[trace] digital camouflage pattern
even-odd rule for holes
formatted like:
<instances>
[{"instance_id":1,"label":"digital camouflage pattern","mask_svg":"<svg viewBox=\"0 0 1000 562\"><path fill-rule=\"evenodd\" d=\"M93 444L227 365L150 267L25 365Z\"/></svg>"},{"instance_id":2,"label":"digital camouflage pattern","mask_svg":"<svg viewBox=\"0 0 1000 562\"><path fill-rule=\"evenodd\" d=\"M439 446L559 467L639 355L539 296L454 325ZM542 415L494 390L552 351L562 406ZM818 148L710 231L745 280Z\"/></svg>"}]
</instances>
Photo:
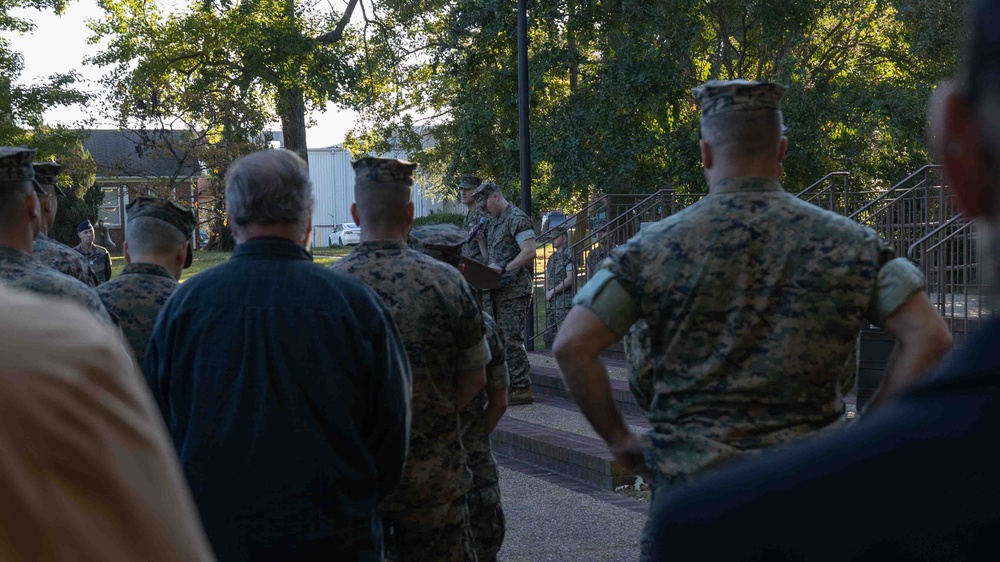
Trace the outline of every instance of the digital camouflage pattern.
<instances>
[{"instance_id":1,"label":"digital camouflage pattern","mask_svg":"<svg viewBox=\"0 0 1000 562\"><path fill-rule=\"evenodd\" d=\"M103 283L111 279L112 269L109 252L103 247L94 243L89 251L84 251L82 243L72 248L77 252L84 257L92 271L95 273L99 284Z\"/></svg>"},{"instance_id":2,"label":"digital camouflage pattern","mask_svg":"<svg viewBox=\"0 0 1000 562\"><path fill-rule=\"evenodd\" d=\"M895 257L891 246L869 228L805 202L784 191L779 183L767 178L733 178L717 183L713 193L694 205L651 226L612 253L603 266L612 275L606 291L614 291L614 280L635 307L635 318L645 321L642 370L652 380L636 382L640 388L652 388L649 418L653 427L646 456L659 484L681 483L698 471L771 446L785 443L836 422L843 412L842 393L853 386L856 363L856 340L861 327L884 320L879 299L901 302L924 286L919 274L896 283L896 296L880 293L882 267ZM586 303L592 289L582 289L577 302L594 310L610 327L614 322L597 300ZM595 287L608 279L602 270L594 280ZM630 304L618 302L617 312Z\"/></svg>"},{"instance_id":3,"label":"digital camouflage pattern","mask_svg":"<svg viewBox=\"0 0 1000 562\"><path fill-rule=\"evenodd\" d=\"M418 164L396 159L373 157L364 157L351 163L355 173L356 184L392 184L413 187L412 173L417 169Z\"/></svg>"},{"instance_id":4,"label":"digital camouflage pattern","mask_svg":"<svg viewBox=\"0 0 1000 562\"><path fill-rule=\"evenodd\" d=\"M546 291L551 290L567 279L568 275L575 275L576 269L573 260L572 251L568 246L550 255L546 267ZM571 288L557 294L552 301L546 301L546 323L547 329L553 329L564 319L572 306L573 293Z\"/></svg>"},{"instance_id":5,"label":"digital camouflage pattern","mask_svg":"<svg viewBox=\"0 0 1000 562\"><path fill-rule=\"evenodd\" d=\"M97 288L96 291L107 309L118 317L122 331L134 352L138 365L143 365L146 348L152 333L158 312L179 284L165 267L159 265L144 263L131 263L115 278Z\"/></svg>"},{"instance_id":6,"label":"digital camouflage pattern","mask_svg":"<svg viewBox=\"0 0 1000 562\"><path fill-rule=\"evenodd\" d=\"M332 269L352 276L367 284L379 295L395 321L405 345L413 376L411 438L404 476L396 490L379 504L386 516L404 536L416 536L398 528L435 506L447 505L459 498L463 499L473 484L466 453L461 443L459 411L455 399L455 380L459 371L482 367L489 361L483 318L471 289L455 268L407 247L404 242L395 240L361 242L352 253L331 265ZM405 543L399 541L400 551L409 551Z\"/></svg>"},{"instance_id":7,"label":"digital camouflage pattern","mask_svg":"<svg viewBox=\"0 0 1000 562\"><path fill-rule=\"evenodd\" d=\"M86 259L79 253L70 247L39 233L33 241L33 256L39 261L55 270L75 278L91 287L96 287L98 283L96 275L90 268Z\"/></svg>"},{"instance_id":8,"label":"digital camouflage pattern","mask_svg":"<svg viewBox=\"0 0 1000 562\"><path fill-rule=\"evenodd\" d=\"M0 283L12 288L55 297L74 302L86 308L102 321L112 325L116 323L92 288L74 278L47 267L31 255L20 250L0 245Z\"/></svg>"},{"instance_id":9,"label":"digital camouflage pattern","mask_svg":"<svg viewBox=\"0 0 1000 562\"><path fill-rule=\"evenodd\" d=\"M512 298L500 301L490 298L484 298L484 306L491 313L503 332L506 343L506 358L511 388L527 388L531 386L529 375L530 365L524 343L524 333L525 319L530 303L530 296Z\"/></svg>"},{"instance_id":10,"label":"digital camouflage pattern","mask_svg":"<svg viewBox=\"0 0 1000 562\"><path fill-rule=\"evenodd\" d=\"M635 322L626 334L623 339L627 378L631 392L638 406L644 410L649 411L653 395L653 377L650 368L650 362L646 360L645 354L650 348L649 332L644 320L639 319Z\"/></svg>"},{"instance_id":11,"label":"digital camouflage pattern","mask_svg":"<svg viewBox=\"0 0 1000 562\"><path fill-rule=\"evenodd\" d=\"M470 235L475 228L480 224L480 218L484 217L489 221L489 215L475 204L469 207L463 222L463 230ZM471 259L481 262L485 262L485 259L476 240L469 240L463 245L462 252L462 256Z\"/></svg>"},{"instance_id":12,"label":"digital camouflage pattern","mask_svg":"<svg viewBox=\"0 0 1000 562\"><path fill-rule=\"evenodd\" d=\"M476 561L474 540L469 519L469 512L465 496L445 504L394 513L392 518L386 521L390 530L386 542L386 559L395 562L463 562Z\"/></svg>"},{"instance_id":13,"label":"digital camouflage pattern","mask_svg":"<svg viewBox=\"0 0 1000 562\"><path fill-rule=\"evenodd\" d=\"M711 80L691 90L695 98L699 101L703 117L708 117L731 111L779 110L781 101L787 89L780 84L769 82L756 82L744 80L735 80L725 81Z\"/></svg>"},{"instance_id":14,"label":"digital camouflage pattern","mask_svg":"<svg viewBox=\"0 0 1000 562\"><path fill-rule=\"evenodd\" d=\"M517 235L527 231L533 231L533 224L530 218L522 211L512 204L508 204L506 210L498 217L491 218L486 227L487 231L487 240L488 262L503 266L507 264L517 256L521 250L516 238ZM529 261L529 265L513 271L507 271L501 278L501 286L491 290L491 297L495 300L503 300L531 295L533 263Z\"/></svg>"},{"instance_id":15,"label":"digital camouflage pattern","mask_svg":"<svg viewBox=\"0 0 1000 562\"><path fill-rule=\"evenodd\" d=\"M488 401L488 391L504 391L510 386L505 357L505 341L501 329L489 314L483 313L487 342L492 357L486 368L487 378L486 387L462 411L462 441L468 456L468 464L473 476L472 489L468 495L469 516L479 562L494 560L501 546L505 532L505 526L500 497L498 469L492 453L485 412Z\"/></svg>"}]
</instances>

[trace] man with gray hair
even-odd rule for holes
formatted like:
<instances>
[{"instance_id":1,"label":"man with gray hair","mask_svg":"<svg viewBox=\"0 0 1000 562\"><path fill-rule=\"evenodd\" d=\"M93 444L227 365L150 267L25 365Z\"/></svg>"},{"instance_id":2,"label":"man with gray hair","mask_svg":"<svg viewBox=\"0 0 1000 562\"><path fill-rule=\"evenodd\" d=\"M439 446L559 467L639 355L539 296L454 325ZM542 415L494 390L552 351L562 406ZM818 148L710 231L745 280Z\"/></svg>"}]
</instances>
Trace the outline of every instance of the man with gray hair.
<instances>
[{"instance_id":1,"label":"man with gray hair","mask_svg":"<svg viewBox=\"0 0 1000 562\"><path fill-rule=\"evenodd\" d=\"M97 277L86 259L72 248L49 237L48 233L52 230L58 209L58 197L65 197L65 193L56 182L63 166L56 162L36 162L33 164L36 179L42 188L43 193L39 193L41 216L38 233L33 241L33 254L40 261L56 270L76 278L93 288L99 284Z\"/></svg>"},{"instance_id":2,"label":"man with gray hair","mask_svg":"<svg viewBox=\"0 0 1000 562\"><path fill-rule=\"evenodd\" d=\"M362 283L313 264L308 249L311 236L312 191L306 163L291 151L279 149L256 152L234 162L226 175L226 213L238 245L229 260L183 283L163 306L148 346L144 364L147 381L166 421L217 558L228 561L345 559L382 562L382 520L376 505L400 482L408 445L410 413L410 371L397 327L375 293Z\"/></svg>"},{"instance_id":3,"label":"man with gray hair","mask_svg":"<svg viewBox=\"0 0 1000 562\"><path fill-rule=\"evenodd\" d=\"M45 192L35 179L32 161L35 153L34 149L19 147L0 147L0 282L10 287L68 300L85 307L101 320L110 324L115 322L93 290L82 282L48 267L33 257L33 241L40 228L41 214L39 199Z\"/></svg>"},{"instance_id":4,"label":"man with gray hair","mask_svg":"<svg viewBox=\"0 0 1000 562\"><path fill-rule=\"evenodd\" d=\"M657 537L653 552L657 560L977 560L996 550L995 530L999 524L1000 460L993 452L1000 423L1000 322L994 317L946 363L907 392L840 432L724 470L680 492L654 501L650 522ZM944 167L945 176L966 215L983 221L978 241L983 269L997 290L1000 255L1000 81L1000 0L969 1L970 38L960 80L940 86L931 109L933 148Z\"/></svg>"},{"instance_id":5,"label":"man with gray hair","mask_svg":"<svg viewBox=\"0 0 1000 562\"><path fill-rule=\"evenodd\" d=\"M109 311L118 316L123 333L131 346L138 364L142 365L147 345L158 313L178 284L183 269L190 266L192 260L191 235L197 223L193 211L174 202L160 198L140 196L131 200L126 209L127 217L126 239L123 245L126 267L117 277L95 289Z\"/></svg>"}]
</instances>

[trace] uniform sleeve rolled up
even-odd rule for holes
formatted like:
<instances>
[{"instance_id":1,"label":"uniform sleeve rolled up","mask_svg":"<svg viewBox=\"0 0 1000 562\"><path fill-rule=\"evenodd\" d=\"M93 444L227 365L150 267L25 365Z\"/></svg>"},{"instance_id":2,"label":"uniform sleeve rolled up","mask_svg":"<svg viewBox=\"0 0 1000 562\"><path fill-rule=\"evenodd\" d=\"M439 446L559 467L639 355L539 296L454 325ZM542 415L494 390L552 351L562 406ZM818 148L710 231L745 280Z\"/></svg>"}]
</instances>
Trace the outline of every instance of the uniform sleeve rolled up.
<instances>
[{"instance_id":1,"label":"uniform sleeve rolled up","mask_svg":"<svg viewBox=\"0 0 1000 562\"><path fill-rule=\"evenodd\" d=\"M603 323L616 333L619 338L623 336L638 318L638 306L632 297L619 282L613 273L606 269L602 269L597 272L590 281L579 290L573 301L573 305L580 305L594 312Z\"/></svg>"},{"instance_id":2,"label":"uniform sleeve rolled up","mask_svg":"<svg viewBox=\"0 0 1000 562\"><path fill-rule=\"evenodd\" d=\"M914 294L924 289L925 285L925 279L921 271L911 262L905 258L896 258L887 262L878 272L874 298L869 309L869 319L875 324L881 326L887 318L891 315Z\"/></svg>"}]
</instances>

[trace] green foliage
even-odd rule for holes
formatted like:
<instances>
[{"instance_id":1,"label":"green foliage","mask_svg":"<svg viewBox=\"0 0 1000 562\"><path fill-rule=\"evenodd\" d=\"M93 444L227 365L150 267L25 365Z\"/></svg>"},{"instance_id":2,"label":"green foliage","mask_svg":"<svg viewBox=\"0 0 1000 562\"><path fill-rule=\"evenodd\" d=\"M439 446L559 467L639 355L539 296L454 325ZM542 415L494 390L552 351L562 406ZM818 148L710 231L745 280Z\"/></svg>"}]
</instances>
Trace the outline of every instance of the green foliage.
<instances>
[{"instance_id":1,"label":"green foliage","mask_svg":"<svg viewBox=\"0 0 1000 562\"><path fill-rule=\"evenodd\" d=\"M431 224L452 224L461 227L464 221L464 215L457 213L435 213L433 214L415 218L413 222L413 226L419 226Z\"/></svg>"},{"instance_id":2,"label":"green foliage","mask_svg":"<svg viewBox=\"0 0 1000 562\"><path fill-rule=\"evenodd\" d=\"M936 81L954 72L964 4L961 0L710 0L536 0L529 3L533 197L536 208L576 208L599 193L650 192L665 187L688 193L705 191L696 136L699 113L689 89L708 79L774 80L790 86L784 111L790 144L783 181L789 190L799 190L831 171L850 171L856 188L876 189L888 186L929 161L924 145L925 105ZM388 41L396 47L391 56L373 49L365 59L371 88L356 102L365 120L345 143L357 154L388 145L400 145L448 190L464 172L496 180L515 201L519 192L516 39L514 3L497 0L437 1L389 4L387 20L407 23ZM419 113L432 116L421 120L411 118Z\"/></svg>"}]
</instances>

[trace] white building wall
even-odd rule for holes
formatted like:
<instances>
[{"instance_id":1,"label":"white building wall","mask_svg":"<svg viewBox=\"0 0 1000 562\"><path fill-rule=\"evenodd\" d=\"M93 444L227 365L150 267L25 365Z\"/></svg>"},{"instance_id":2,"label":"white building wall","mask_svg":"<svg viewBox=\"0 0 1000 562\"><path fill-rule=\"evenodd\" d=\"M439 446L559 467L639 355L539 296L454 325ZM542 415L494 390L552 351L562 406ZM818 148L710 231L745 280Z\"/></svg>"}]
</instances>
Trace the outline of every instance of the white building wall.
<instances>
[{"instance_id":1,"label":"white building wall","mask_svg":"<svg viewBox=\"0 0 1000 562\"><path fill-rule=\"evenodd\" d=\"M309 174L312 182L315 205L313 215L314 236L313 246L327 247L329 234L336 225L353 221L349 211L354 198L354 173L351 163L351 152L339 147L308 149ZM455 201L435 201L425 195L425 182L419 174L419 169L413 190L414 216L419 217L441 212L457 212L464 213L464 208ZM397 151L378 156L406 160L407 156L405 152Z\"/></svg>"},{"instance_id":2,"label":"white building wall","mask_svg":"<svg viewBox=\"0 0 1000 562\"><path fill-rule=\"evenodd\" d=\"M314 237L313 246L328 246L328 238L335 225L354 221L349 213L353 197L354 175L349 151L341 148L333 147L308 150L309 173L312 184L315 204L313 214Z\"/></svg>"}]
</instances>

